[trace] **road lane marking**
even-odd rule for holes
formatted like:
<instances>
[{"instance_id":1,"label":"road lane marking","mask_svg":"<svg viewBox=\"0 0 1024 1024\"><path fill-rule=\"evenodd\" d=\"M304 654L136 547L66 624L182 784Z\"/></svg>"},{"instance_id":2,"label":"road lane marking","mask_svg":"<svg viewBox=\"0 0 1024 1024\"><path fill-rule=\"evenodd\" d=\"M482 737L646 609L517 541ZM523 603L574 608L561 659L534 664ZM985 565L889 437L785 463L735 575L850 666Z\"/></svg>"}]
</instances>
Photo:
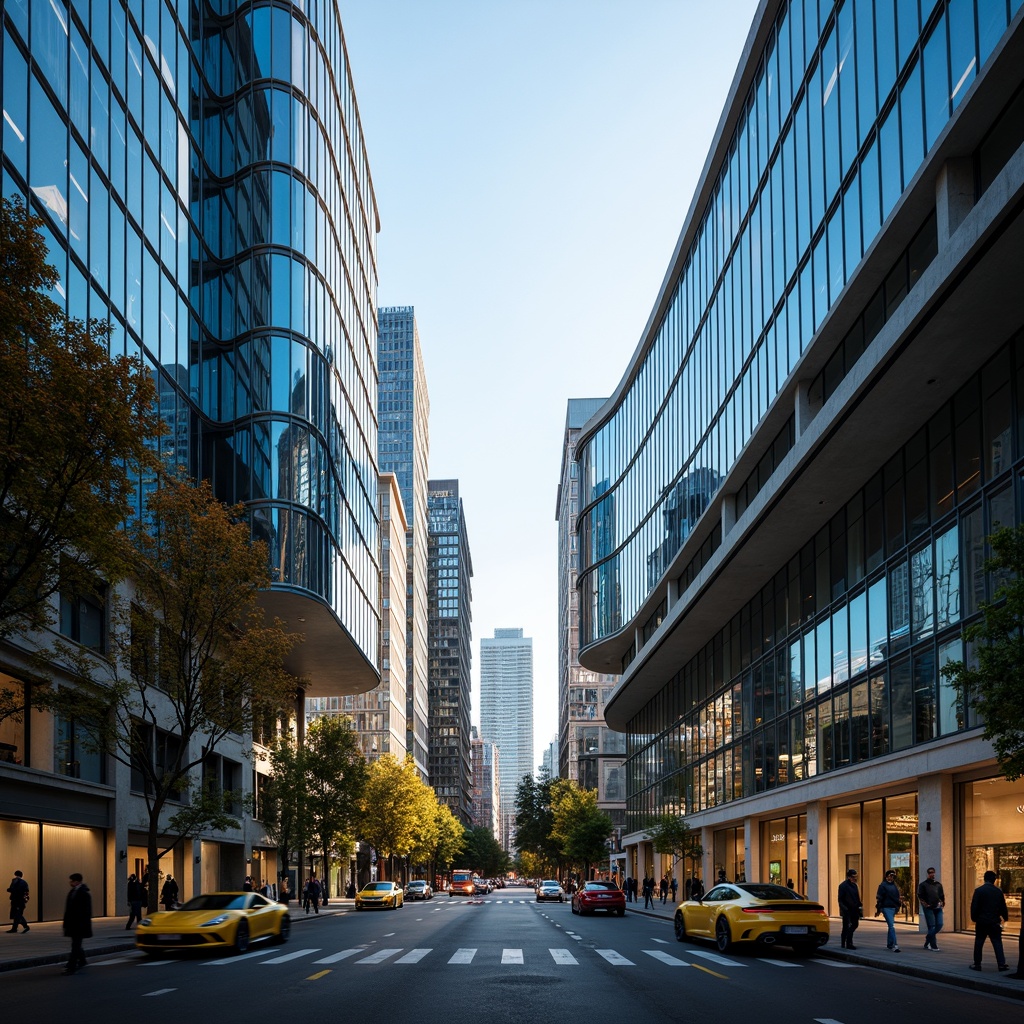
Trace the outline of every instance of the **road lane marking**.
<instances>
[{"instance_id":1,"label":"road lane marking","mask_svg":"<svg viewBox=\"0 0 1024 1024\"><path fill-rule=\"evenodd\" d=\"M815 1018L816 1024L843 1024L839 1021L831 1018Z\"/></svg>"},{"instance_id":2,"label":"road lane marking","mask_svg":"<svg viewBox=\"0 0 1024 1024\"><path fill-rule=\"evenodd\" d=\"M643 950L644 953L669 966L691 966L688 962L672 956L661 950Z\"/></svg>"},{"instance_id":3,"label":"road lane marking","mask_svg":"<svg viewBox=\"0 0 1024 1024\"><path fill-rule=\"evenodd\" d=\"M357 953L364 951L366 947L359 947L357 948L347 949L320 959L314 962L315 965L334 963L338 962Z\"/></svg>"},{"instance_id":4,"label":"road lane marking","mask_svg":"<svg viewBox=\"0 0 1024 1024\"><path fill-rule=\"evenodd\" d=\"M430 953L433 950L430 948L418 948L413 950L396 960L395 963L400 964L410 964L417 963Z\"/></svg>"},{"instance_id":5,"label":"road lane marking","mask_svg":"<svg viewBox=\"0 0 1024 1024\"><path fill-rule=\"evenodd\" d=\"M395 954L401 952L401 948L385 948L378 951L355 962L359 964L378 964L389 958Z\"/></svg>"},{"instance_id":6,"label":"road lane marking","mask_svg":"<svg viewBox=\"0 0 1024 1024\"><path fill-rule=\"evenodd\" d=\"M459 948L447 963L451 964L471 964L477 951L477 948Z\"/></svg>"},{"instance_id":7,"label":"road lane marking","mask_svg":"<svg viewBox=\"0 0 1024 1024\"><path fill-rule=\"evenodd\" d=\"M763 958L761 962L768 963L777 966L787 968L798 968L804 965L793 962L767 958Z\"/></svg>"},{"instance_id":8,"label":"road lane marking","mask_svg":"<svg viewBox=\"0 0 1024 1024\"><path fill-rule=\"evenodd\" d=\"M746 967L746 965L712 952L696 950L689 950L690 954L708 959L715 963L723 966L736 967Z\"/></svg>"},{"instance_id":9,"label":"road lane marking","mask_svg":"<svg viewBox=\"0 0 1024 1024\"><path fill-rule=\"evenodd\" d=\"M507 948L503 949L501 963L504 964L523 964L523 953L522 949Z\"/></svg>"},{"instance_id":10,"label":"road lane marking","mask_svg":"<svg viewBox=\"0 0 1024 1024\"><path fill-rule=\"evenodd\" d=\"M166 988L164 989L156 990L152 992L142 994L145 996L158 996L170 993L177 990L174 988Z\"/></svg>"},{"instance_id":11,"label":"road lane marking","mask_svg":"<svg viewBox=\"0 0 1024 1024\"><path fill-rule=\"evenodd\" d=\"M621 955L617 951L609 949L596 949L595 952L602 957L613 966L635 966L634 962Z\"/></svg>"},{"instance_id":12,"label":"road lane marking","mask_svg":"<svg viewBox=\"0 0 1024 1024\"><path fill-rule=\"evenodd\" d=\"M398 933L393 932L391 933L386 933L382 936L384 937L393 937L393 936Z\"/></svg>"},{"instance_id":13,"label":"road lane marking","mask_svg":"<svg viewBox=\"0 0 1024 1024\"><path fill-rule=\"evenodd\" d=\"M812 961L809 961L823 966L844 969L859 969L863 966L859 964L832 961L827 959L816 959Z\"/></svg>"},{"instance_id":14,"label":"road lane marking","mask_svg":"<svg viewBox=\"0 0 1024 1024\"><path fill-rule=\"evenodd\" d=\"M659 938L652 938L651 941L656 942L662 944L670 944L668 940L666 940Z\"/></svg>"},{"instance_id":15,"label":"road lane marking","mask_svg":"<svg viewBox=\"0 0 1024 1024\"><path fill-rule=\"evenodd\" d=\"M560 965L578 965L578 961L571 953L568 949L558 949L552 948L548 950L555 962Z\"/></svg>"},{"instance_id":16,"label":"road lane marking","mask_svg":"<svg viewBox=\"0 0 1024 1024\"><path fill-rule=\"evenodd\" d=\"M724 980L728 980L728 976L719 973L699 964L692 964L693 967L717 978Z\"/></svg>"},{"instance_id":17,"label":"road lane marking","mask_svg":"<svg viewBox=\"0 0 1024 1024\"><path fill-rule=\"evenodd\" d=\"M306 980L318 980L323 977L331 973L332 973L330 969L326 969L308 977Z\"/></svg>"},{"instance_id":18,"label":"road lane marking","mask_svg":"<svg viewBox=\"0 0 1024 1024\"><path fill-rule=\"evenodd\" d=\"M147 960L143 962L138 966L147 967L160 966L178 962L171 959L163 960Z\"/></svg>"},{"instance_id":19,"label":"road lane marking","mask_svg":"<svg viewBox=\"0 0 1024 1024\"><path fill-rule=\"evenodd\" d=\"M291 961L320 951L319 948L302 949L264 961L265 964L279 964Z\"/></svg>"}]
</instances>

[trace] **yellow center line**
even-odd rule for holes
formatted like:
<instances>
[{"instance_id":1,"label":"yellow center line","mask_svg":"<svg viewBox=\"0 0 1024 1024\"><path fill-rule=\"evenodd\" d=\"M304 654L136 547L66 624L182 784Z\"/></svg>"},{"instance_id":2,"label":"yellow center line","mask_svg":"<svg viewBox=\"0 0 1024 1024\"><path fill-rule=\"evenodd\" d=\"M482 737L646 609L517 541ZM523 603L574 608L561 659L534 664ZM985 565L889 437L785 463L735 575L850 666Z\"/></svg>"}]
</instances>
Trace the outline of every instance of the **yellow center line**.
<instances>
[{"instance_id":1,"label":"yellow center line","mask_svg":"<svg viewBox=\"0 0 1024 1024\"><path fill-rule=\"evenodd\" d=\"M331 973L331 969L326 969L313 975L308 977L306 980L317 980Z\"/></svg>"},{"instance_id":2,"label":"yellow center line","mask_svg":"<svg viewBox=\"0 0 1024 1024\"><path fill-rule=\"evenodd\" d=\"M720 979L725 980L729 980L728 977L703 966L698 964L692 964L693 967Z\"/></svg>"}]
</instances>

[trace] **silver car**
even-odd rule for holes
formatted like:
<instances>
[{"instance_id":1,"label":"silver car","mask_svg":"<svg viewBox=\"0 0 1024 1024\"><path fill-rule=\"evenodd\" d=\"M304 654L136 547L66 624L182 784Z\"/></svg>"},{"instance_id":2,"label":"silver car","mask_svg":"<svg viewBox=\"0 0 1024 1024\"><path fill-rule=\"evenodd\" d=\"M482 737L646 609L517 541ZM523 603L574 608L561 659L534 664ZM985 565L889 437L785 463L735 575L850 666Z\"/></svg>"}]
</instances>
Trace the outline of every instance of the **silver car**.
<instances>
[{"instance_id":1,"label":"silver car","mask_svg":"<svg viewBox=\"0 0 1024 1024\"><path fill-rule=\"evenodd\" d=\"M426 900L433 898L433 891L431 886L424 880L411 880L406 887L405 894L408 899L413 900Z\"/></svg>"},{"instance_id":2,"label":"silver car","mask_svg":"<svg viewBox=\"0 0 1024 1024\"><path fill-rule=\"evenodd\" d=\"M556 901L562 903L565 901L565 893L560 883L554 880L544 880L538 886L536 892L536 902L547 901Z\"/></svg>"}]
</instances>

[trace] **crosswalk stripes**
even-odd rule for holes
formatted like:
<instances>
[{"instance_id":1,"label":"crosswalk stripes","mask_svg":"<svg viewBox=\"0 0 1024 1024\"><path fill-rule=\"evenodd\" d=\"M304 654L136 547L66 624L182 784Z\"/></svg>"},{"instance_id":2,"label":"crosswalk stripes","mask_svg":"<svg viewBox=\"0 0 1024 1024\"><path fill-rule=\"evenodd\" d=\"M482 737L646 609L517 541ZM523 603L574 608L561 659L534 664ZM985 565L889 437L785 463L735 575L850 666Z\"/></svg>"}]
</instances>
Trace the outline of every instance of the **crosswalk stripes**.
<instances>
[{"instance_id":1,"label":"crosswalk stripes","mask_svg":"<svg viewBox=\"0 0 1024 1024\"><path fill-rule=\"evenodd\" d=\"M746 962L711 951L687 947L679 957L660 949L644 949L637 951L668 967L701 966L693 960L708 961L725 968L746 968L755 964L775 968L798 969L817 965L859 970L859 965L820 959L807 961L760 958ZM315 965L332 965L351 958L354 964L374 966L387 965L415 965L431 957L443 957L446 952L430 947L404 948L394 947L374 949L371 944L339 950L311 961ZM503 966L524 965L541 952L522 948L487 948L482 953L478 947L459 947L446 962L452 965L469 965L475 962L491 967L497 961ZM224 967L259 958L261 965L280 965L311 957L322 951L316 948L302 948L283 953L262 949L237 956L204 961L202 966ZM637 966L636 962L616 949L578 947L574 952L567 948L549 948L548 953L556 966L578 966L582 958L593 952L611 966ZM182 961L175 960L117 961L147 967L177 964Z\"/></svg>"},{"instance_id":2,"label":"crosswalk stripes","mask_svg":"<svg viewBox=\"0 0 1024 1024\"><path fill-rule=\"evenodd\" d=\"M344 950L314 961L316 965L336 963L357 953L363 952L365 947L359 947Z\"/></svg>"},{"instance_id":3,"label":"crosswalk stripes","mask_svg":"<svg viewBox=\"0 0 1024 1024\"><path fill-rule=\"evenodd\" d=\"M610 964L614 966L635 966L634 962L623 956L614 950L608 949L595 949L595 952L601 956Z\"/></svg>"},{"instance_id":4,"label":"crosswalk stripes","mask_svg":"<svg viewBox=\"0 0 1024 1024\"><path fill-rule=\"evenodd\" d=\"M417 963L433 951L429 948L420 948L412 950L394 962L400 964L410 964Z\"/></svg>"},{"instance_id":5,"label":"crosswalk stripes","mask_svg":"<svg viewBox=\"0 0 1024 1024\"><path fill-rule=\"evenodd\" d=\"M691 966L687 961L681 960L668 954L661 950L643 950L644 953L669 966L687 967Z\"/></svg>"},{"instance_id":6,"label":"crosswalk stripes","mask_svg":"<svg viewBox=\"0 0 1024 1024\"><path fill-rule=\"evenodd\" d=\"M358 964L377 964L381 963L397 953L402 952L401 948L383 948L368 956L355 961Z\"/></svg>"}]
</instances>

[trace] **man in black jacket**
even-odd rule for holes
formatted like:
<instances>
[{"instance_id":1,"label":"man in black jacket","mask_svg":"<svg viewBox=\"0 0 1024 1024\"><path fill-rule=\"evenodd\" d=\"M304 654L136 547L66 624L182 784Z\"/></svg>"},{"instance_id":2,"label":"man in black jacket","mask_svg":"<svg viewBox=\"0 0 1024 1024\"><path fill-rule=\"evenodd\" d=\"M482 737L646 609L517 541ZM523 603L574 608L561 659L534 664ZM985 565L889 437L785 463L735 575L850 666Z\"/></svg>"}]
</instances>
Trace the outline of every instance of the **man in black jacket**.
<instances>
[{"instance_id":1,"label":"man in black jacket","mask_svg":"<svg viewBox=\"0 0 1024 1024\"><path fill-rule=\"evenodd\" d=\"M1009 966L1006 962L1002 943L1001 922L1008 920L1008 910L1004 894L995 884L997 874L990 870L984 873L984 883L975 890L972 898L970 915L975 924L974 960L969 967L980 972L983 947L986 936L991 940L995 954L999 971L1009 971Z\"/></svg>"},{"instance_id":2,"label":"man in black jacket","mask_svg":"<svg viewBox=\"0 0 1024 1024\"><path fill-rule=\"evenodd\" d=\"M847 871L847 879L839 885L837 893L838 904L842 921L841 944L842 948L851 949L857 949L853 942L853 934L857 928L862 914L862 906L857 879L857 871L852 868Z\"/></svg>"},{"instance_id":3,"label":"man in black jacket","mask_svg":"<svg viewBox=\"0 0 1024 1024\"><path fill-rule=\"evenodd\" d=\"M944 890L941 883L937 880L935 867L928 867L925 880L920 883L917 895L928 929L924 944L926 950L939 951L937 944L937 934L943 927Z\"/></svg>"},{"instance_id":4,"label":"man in black jacket","mask_svg":"<svg viewBox=\"0 0 1024 1024\"><path fill-rule=\"evenodd\" d=\"M29 899L29 886L24 880L22 871L16 870L7 891L10 895L10 914L12 922L11 933L17 933L19 924L22 926L23 932L29 932L29 926L24 916L24 911Z\"/></svg>"},{"instance_id":5,"label":"man in black jacket","mask_svg":"<svg viewBox=\"0 0 1024 1024\"><path fill-rule=\"evenodd\" d=\"M72 940L71 952L63 974L70 975L86 964L83 948L83 939L93 936L91 924L92 910L90 889L83 882L83 876L79 873L73 873L68 877L71 887L67 896L63 921L64 935Z\"/></svg>"}]
</instances>

